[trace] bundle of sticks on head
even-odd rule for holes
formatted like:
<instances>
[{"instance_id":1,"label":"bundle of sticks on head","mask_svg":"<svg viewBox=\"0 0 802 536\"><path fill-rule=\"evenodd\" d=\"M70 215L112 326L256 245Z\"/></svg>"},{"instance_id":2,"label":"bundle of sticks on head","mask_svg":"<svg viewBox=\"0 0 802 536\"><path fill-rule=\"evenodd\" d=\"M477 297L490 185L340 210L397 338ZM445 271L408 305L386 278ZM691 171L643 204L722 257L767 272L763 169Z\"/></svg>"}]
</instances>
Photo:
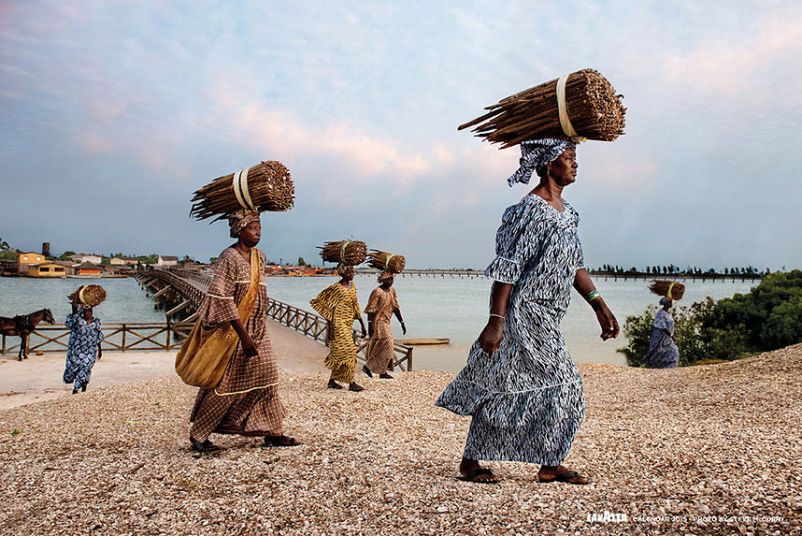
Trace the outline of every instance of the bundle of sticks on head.
<instances>
[{"instance_id":1,"label":"bundle of sticks on head","mask_svg":"<svg viewBox=\"0 0 802 536\"><path fill-rule=\"evenodd\" d=\"M374 268L395 274L401 273L404 269L405 265L405 257L378 250L371 250L369 254L369 264Z\"/></svg>"},{"instance_id":2,"label":"bundle of sticks on head","mask_svg":"<svg viewBox=\"0 0 802 536\"><path fill-rule=\"evenodd\" d=\"M459 130L472 127L476 135L494 143L500 143L504 149L531 138L561 137L582 138L604 141L612 141L622 134L625 124L625 109L622 103L622 95L618 95L609 81L594 69L583 69L512 95L486 108L488 113L459 126Z\"/></svg>"},{"instance_id":3,"label":"bundle of sticks on head","mask_svg":"<svg viewBox=\"0 0 802 536\"><path fill-rule=\"evenodd\" d=\"M333 241L327 242L322 246L318 246L323 261L354 266L361 264L365 261L367 254L367 247L364 242L356 240L343 240L341 241Z\"/></svg>"},{"instance_id":4,"label":"bundle of sticks on head","mask_svg":"<svg viewBox=\"0 0 802 536\"><path fill-rule=\"evenodd\" d=\"M214 221L225 218L239 209L243 209L254 212L271 211L285 211L294 207L294 185L289 170L279 161L264 161L259 164L218 178L196 191L192 200L191 216L199 220L215 217Z\"/></svg>"},{"instance_id":5,"label":"bundle of sticks on head","mask_svg":"<svg viewBox=\"0 0 802 536\"><path fill-rule=\"evenodd\" d=\"M105 289L99 285L83 285L77 289L75 293L70 295L70 299L77 294L78 302L81 304L88 307L96 307L106 299L107 295Z\"/></svg>"},{"instance_id":6,"label":"bundle of sticks on head","mask_svg":"<svg viewBox=\"0 0 802 536\"><path fill-rule=\"evenodd\" d=\"M649 289L655 294L673 300L679 300L684 296L685 287L682 283L674 282L667 280L654 280Z\"/></svg>"}]
</instances>

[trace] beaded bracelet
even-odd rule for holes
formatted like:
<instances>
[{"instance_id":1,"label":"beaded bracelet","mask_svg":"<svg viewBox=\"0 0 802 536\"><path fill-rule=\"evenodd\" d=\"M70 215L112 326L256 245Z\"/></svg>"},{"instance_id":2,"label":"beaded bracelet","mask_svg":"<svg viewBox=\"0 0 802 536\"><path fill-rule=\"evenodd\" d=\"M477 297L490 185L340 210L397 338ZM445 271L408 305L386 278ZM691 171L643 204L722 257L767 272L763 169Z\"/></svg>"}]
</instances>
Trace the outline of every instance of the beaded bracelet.
<instances>
[{"instance_id":1,"label":"beaded bracelet","mask_svg":"<svg viewBox=\"0 0 802 536\"><path fill-rule=\"evenodd\" d=\"M592 302L593 300L601 298L601 294L598 290L594 290L587 294L585 298L588 303Z\"/></svg>"},{"instance_id":2,"label":"beaded bracelet","mask_svg":"<svg viewBox=\"0 0 802 536\"><path fill-rule=\"evenodd\" d=\"M505 318L505 316L493 313L490 313L489 317L497 317L502 319L503 321Z\"/></svg>"}]
</instances>

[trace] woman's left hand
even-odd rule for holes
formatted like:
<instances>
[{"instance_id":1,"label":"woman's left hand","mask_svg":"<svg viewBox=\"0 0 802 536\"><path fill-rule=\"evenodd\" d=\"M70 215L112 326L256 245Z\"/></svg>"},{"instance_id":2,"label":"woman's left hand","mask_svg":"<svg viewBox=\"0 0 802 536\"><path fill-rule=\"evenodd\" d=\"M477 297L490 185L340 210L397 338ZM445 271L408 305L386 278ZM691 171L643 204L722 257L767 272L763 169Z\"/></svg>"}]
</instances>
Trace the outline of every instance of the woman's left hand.
<instances>
[{"instance_id":1,"label":"woman's left hand","mask_svg":"<svg viewBox=\"0 0 802 536\"><path fill-rule=\"evenodd\" d=\"M611 338L616 338L620 332L620 327L615 317L603 301L598 306L594 307L597 319L601 328L602 332L600 336L603 340L607 340Z\"/></svg>"}]
</instances>

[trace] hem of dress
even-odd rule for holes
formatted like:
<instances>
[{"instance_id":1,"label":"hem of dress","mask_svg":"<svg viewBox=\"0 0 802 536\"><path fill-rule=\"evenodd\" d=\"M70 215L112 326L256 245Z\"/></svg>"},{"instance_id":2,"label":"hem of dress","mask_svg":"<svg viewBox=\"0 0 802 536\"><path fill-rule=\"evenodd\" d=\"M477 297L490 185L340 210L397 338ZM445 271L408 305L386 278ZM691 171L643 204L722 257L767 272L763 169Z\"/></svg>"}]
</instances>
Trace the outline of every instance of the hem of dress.
<instances>
[{"instance_id":1,"label":"hem of dress","mask_svg":"<svg viewBox=\"0 0 802 536\"><path fill-rule=\"evenodd\" d=\"M512 462L535 464L553 466L558 466L567 458L567 454L560 458L529 457L521 456L509 456L498 454L490 455L486 456L482 455L470 454L466 450L463 454L464 457L478 461Z\"/></svg>"}]
</instances>

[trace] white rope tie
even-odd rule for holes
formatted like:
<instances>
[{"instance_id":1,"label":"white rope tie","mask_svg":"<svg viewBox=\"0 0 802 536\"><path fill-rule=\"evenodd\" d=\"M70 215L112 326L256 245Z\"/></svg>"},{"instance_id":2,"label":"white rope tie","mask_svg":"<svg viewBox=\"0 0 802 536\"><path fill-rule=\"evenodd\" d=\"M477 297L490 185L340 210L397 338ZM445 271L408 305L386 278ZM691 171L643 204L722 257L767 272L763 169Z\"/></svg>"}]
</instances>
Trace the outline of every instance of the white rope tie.
<instances>
[{"instance_id":1,"label":"white rope tie","mask_svg":"<svg viewBox=\"0 0 802 536\"><path fill-rule=\"evenodd\" d=\"M243 209L256 212L257 210L251 199L248 187L247 179L250 168L244 169L240 169L233 174L232 185L236 199Z\"/></svg>"},{"instance_id":2,"label":"white rope tie","mask_svg":"<svg viewBox=\"0 0 802 536\"><path fill-rule=\"evenodd\" d=\"M390 259L394 257L396 255L389 255L386 260L385 265L385 271L388 269L389 265Z\"/></svg>"},{"instance_id":3,"label":"white rope tie","mask_svg":"<svg viewBox=\"0 0 802 536\"><path fill-rule=\"evenodd\" d=\"M570 74L566 74L558 79L556 90L557 96L559 120L564 134L570 137L577 137L578 133L574 129L571 123L568 113L566 101L566 84Z\"/></svg>"},{"instance_id":4,"label":"white rope tie","mask_svg":"<svg viewBox=\"0 0 802 536\"><path fill-rule=\"evenodd\" d=\"M351 241L345 241L342 246L341 248L340 255L341 262L345 262L344 256L346 248L350 242Z\"/></svg>"}]
</instances>

